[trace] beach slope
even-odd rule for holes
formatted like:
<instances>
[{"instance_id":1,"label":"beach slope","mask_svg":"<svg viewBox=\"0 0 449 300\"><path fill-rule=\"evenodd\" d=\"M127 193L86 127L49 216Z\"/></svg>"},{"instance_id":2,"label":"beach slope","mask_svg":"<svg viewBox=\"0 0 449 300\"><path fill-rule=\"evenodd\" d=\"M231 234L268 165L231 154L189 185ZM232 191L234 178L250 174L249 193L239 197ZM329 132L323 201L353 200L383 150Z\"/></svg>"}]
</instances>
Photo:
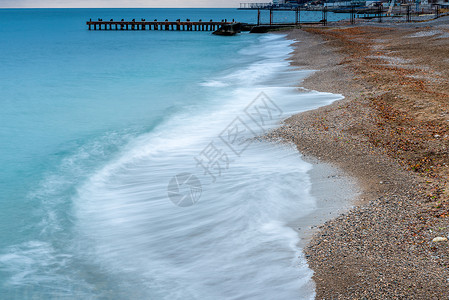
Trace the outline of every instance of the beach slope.
<instances>
[{"instance_id":1,"label":"beach slope","mask_svg":"<svg viewBox=\"0 0 449 300\"><path fill-rule=\"evenodd\" d=\"M430 299L446 299L449 291L449 245L447 241L433 242L436 237L448 238L449 232L448 160L449 137L449 28L447 20L442 19L429 23L394 26L387 24L380 26L367 25L350 27L296 29L289 32L289 38L298 41L291 65L307 69L319 70L299 85L317 91L343 94L345 98L328 106L296 115L287 119L281 127L270 134L272 138L282 138L295 143L302 154L314 157L343 169L347 174L356 178L363 191L358 198L354 209L322 225L304 251L314 273L318 299L395 299L399 298Z\"/></svg>"}]
</instances>

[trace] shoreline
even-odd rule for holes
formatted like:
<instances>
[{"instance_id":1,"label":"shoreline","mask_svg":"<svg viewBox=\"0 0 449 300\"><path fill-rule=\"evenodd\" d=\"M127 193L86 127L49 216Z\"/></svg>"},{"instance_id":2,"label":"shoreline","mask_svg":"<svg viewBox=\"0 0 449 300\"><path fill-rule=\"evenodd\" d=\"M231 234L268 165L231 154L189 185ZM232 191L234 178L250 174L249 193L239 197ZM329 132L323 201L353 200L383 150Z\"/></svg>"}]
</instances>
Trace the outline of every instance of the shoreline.
<instances>
[{"instance_id":1,"label":"shoreline","mask_svg":"<svg viewBox=\"0 0 449 300\"><path fill-rule=\"evenodd\" d=\"M380 27L366 25L354 27L295 29L288 32L288 39L299 41L291 58L291 65L301 68L319 70L305 79L299 86L323 92L342 94L346 97L322 108L297 114L286 119L280 128L273 130L267 137L271 139L283 139L294 143L300 153L341 170L347 175L356 179L362 191L353 203L348 199L337 203L355 204L348 212L321 224L318 231L312 231L308 246L303 248L310 267L314 272L317 299L358 298L413 298L428 299L446 297L449 286L449 247L447 242L435 243L431 241L436 236L448 236L447 195L443 188L447 185L446 153L447 137L444 126L437 127L443 131L417 135L416 131L431 122L436 122L431 111L421 109L419 99L439 93L433 102L444 110L448 108L442 99L447 99L446 74L431 58L432 53L423 60L421 51L426 51L426 44L448 47L447 40L435 39L434 29L422 24L418 28L413 25L393 26L384 24ZM415 35L416 48L402 49L400 43ZM412 89L420 75L430 88ZM415 163L424 155L433 164L424 168ZM437 21L438 29L443 35L449 28ZM403 149L397 144L398 139L409 146ZM408 128L416 129L406 135ZM395 100L399 98L408 105ZM404 131L393 131L399 127ZM445 64L449 63L447 54Z\"/></svg>"},{"instance_id":2,"label":"shoreline","mask_svg":"<svg viewBox=\"0 0 449 300\"><path fill-rule=\"evenodd\" d=\"M300 238L299 247L304 250L312 240L317 233L320 226L326 222L331 220L348 211L353 208L354 202L358 197L361 190L356 179L349 176L341 169L335 166L316 159L312 157L307 157L301 156L302 160L312 165L312 169L308 172L311 182L311 188L310 192L311 196L315 198L316 202L316 207L311 213L298 219L297 221L290 225L298 232Z\"/></svg>"}]
</instances>

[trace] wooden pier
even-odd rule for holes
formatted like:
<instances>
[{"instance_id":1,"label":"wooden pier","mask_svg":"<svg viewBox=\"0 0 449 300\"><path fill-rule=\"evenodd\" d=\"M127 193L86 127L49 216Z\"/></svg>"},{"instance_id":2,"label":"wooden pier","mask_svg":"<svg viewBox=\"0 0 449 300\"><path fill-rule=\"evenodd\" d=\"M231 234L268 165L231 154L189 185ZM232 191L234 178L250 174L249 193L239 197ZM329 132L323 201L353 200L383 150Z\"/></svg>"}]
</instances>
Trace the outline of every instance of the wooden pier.
<instances>
[{"instance_id":1,"label":"wooden pier","mask_svg":"<svg viewBox=\"0 0 449 300\"><path fill-rule=\"evenodd\" d=\"M174 22L166 20L164 21L146 21L144 18L139 21L134 20L130 21L116 21L112 20L106 21L100 19L96 22L91 20L86 22L89 30L151 30L194 31L216 31L224 25L237 24L234 22L227 22L226 20L219 22L215 22L211 20L205 22L201 20L197 21L198 22L188 20L186 21L182 21L178 20Z\"/></svg>"}]
</instances>

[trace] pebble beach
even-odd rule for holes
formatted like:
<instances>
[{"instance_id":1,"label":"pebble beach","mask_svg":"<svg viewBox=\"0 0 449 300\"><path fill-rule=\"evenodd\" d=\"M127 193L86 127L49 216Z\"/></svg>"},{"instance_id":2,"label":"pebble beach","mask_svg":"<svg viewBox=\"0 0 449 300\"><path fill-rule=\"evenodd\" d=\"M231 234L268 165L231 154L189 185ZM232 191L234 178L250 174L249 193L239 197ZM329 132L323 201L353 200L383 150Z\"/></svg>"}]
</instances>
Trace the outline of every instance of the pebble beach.
<instances>
[{"instance_id":1,"label":"pebble beach","mask_svg":"<svg viewBox=\"0 0 449 300\"><path fill-rule=\"evenodd\" d=\"M345 98L325 107L292 116L284 121L281 127L268 134L268 139L292 142L303 155L334 166L356 180L361 192L351 202L352 208L319 226L309 239L304 253L314 273L317 299L447 299L449 284L449 195L448 190L449 160L449 89L449 16L430 21L418 23L388 23L360 22L354 26L342 23L337 26L292 29L287 37L297 41L295 53L291 56L291 64L303 69L318 70L299 84L298 92L310 90L340 94Z\"/></svg>"}]
</instances>

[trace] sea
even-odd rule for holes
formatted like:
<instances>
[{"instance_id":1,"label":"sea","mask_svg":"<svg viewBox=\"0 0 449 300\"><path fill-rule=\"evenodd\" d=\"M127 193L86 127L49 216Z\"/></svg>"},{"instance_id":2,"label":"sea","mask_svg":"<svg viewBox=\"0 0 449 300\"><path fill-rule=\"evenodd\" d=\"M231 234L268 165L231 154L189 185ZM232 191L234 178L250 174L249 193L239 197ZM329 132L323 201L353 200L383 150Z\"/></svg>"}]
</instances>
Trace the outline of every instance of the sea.
<instances>
[{"instance_id":1,"label":"sea","mask_svg":"<svg viewBox=\"0 0 449 300\"><path fill-rule=\"evenodd\" d=\"M291 224L316 209L316 200L310 192L312 182L309 173L313 166L303 160L293 146L266 142L260 137L292 114L322 106L339 99L339 95L303 90L299 92L297 86L311 71L291 67L288 60L294 44L282 34L241 34L231 37L215 36L208 32L146 31L87 31L86 21L90 19L229 20L256 22L257 12L232 9L0 9L0 299L313 299L315 295L312 273L300 249L297 229ZM292 12L275 12L275 22L288 22L295 18ZM302 12L301 20L319 20L322 12ZM348 17L329 13L330 20ZM264 11L262 21L267 22L268 16Z\"/></svg>"}]
</instances>

